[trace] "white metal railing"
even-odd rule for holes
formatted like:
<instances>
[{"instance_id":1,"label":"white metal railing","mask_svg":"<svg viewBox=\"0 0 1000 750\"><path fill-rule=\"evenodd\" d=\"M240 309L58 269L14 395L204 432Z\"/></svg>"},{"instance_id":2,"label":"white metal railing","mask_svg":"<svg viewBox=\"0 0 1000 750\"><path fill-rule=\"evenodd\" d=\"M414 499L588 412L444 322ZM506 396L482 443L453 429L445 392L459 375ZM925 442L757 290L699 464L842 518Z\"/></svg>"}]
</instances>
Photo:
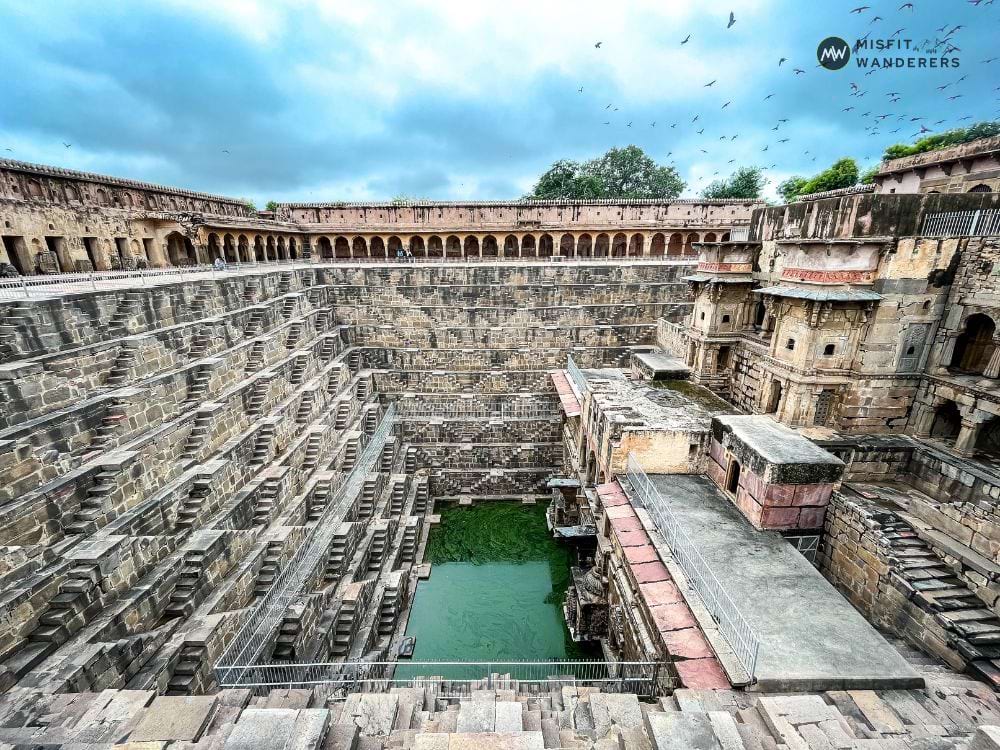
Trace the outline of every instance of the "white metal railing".
<instances>
[{"instance_id":1,"label":"white metal railing","mask_svg":"<svg viewBox=\"0 0 1000 750\"><path fill-rule=\"evenodd\" d=\"M295 554L283 568L264 597L251 611L245 623L228 645L215 666L216 679L221 684L232 684L233 677L247 674L246 669L257 664L293 601L299 596L307 582L326 558L338 525L337 521L343 518L349 506L360 492L366 479L380 456L395 423L395 407L390 404L377 427L368 440L356 464L346 476L341 475L339 483L334 487L326 506Z\"/></svg>"},{"instance_id":2,"label":"white metal railing","mask_svg":"<svg viewBox=\"0 0 1000 750\"><path fill-rule=\"evenodd\" d=\"M989 236L1000 235L1000 209L985 209L983 210L944 212L929 214L925 217L921 235L928 236Z\"/></svg>"},{"instance_id":3,"label":"white metal railing","mask_svg":"<svg viewBox=\"0 0 1000 750\"><path fill-rule=\"evenodd\" d=\"M529 405L503 404L498 408L477 404L471 404L466 408L452 404L421 403L409 405L404 401L398 401L398 414L401 419L419 419L430 418L472 420L505 419L542 419L561 418L558 402L554 402L550 408L534 404Z\"/></svg>"},{"instance_id":4,"label":"white metal railing","mask_svg":"<svg viewBox=\"0 0 1000 750\"><path fill-rule=\"evenodd\" d=\"M735 227L729 231L730 241L739 242L743 242L748 240L750 228L748 227Z\"/></svg>"},{"instance_id":5,"label":"white metal railing","mask_svg":"<svg viewBox=\"0 0 1000 750\"><path fill-rule=\"evenodd\" d=\"M582 400L583 395L586 391L586 378L573 359L572 355L567 355L567 371L573 384L578 392L577 397Z\"/></svg>"},{"instance_id":6,"label":"white metal railing","mask_svg":"<svg viewBox=\"0 0 1000 750\"><path fill-rule=\"evenodd\" d=\"M676 681L662 662L650 661L622 662L587 661L413 661L407 660L253 665L229 668L220 679L219 688L239 687L259 691L276 688L307 688L322 686L329 692L344 694L355 692L385 692L394 687L428 687L438 689L438 697L471 697L471 690L504 688L534 692L546 692L566 686L598 686L602 692L632 693L646 697L655 697L676 687Z\"/></svg>"},{"instance_id":7,"label":"white metal railing","mask_svg":"<svg viewBox=\"0 0 1000 750\"><path fill-rule=\"evenodd\" d=\"M154 286L158 284L184 281L207 280L270 270L289 270L299 268L314 268L315 264L301 261L232 262L221 268L217 268L213 265L201 265L129 270L82 272L34 275L0 279L0 299L19 299L100 290Z\"/></svg>"},{"instance_id":8,"label":"white metal railing","mask_svg":"<svg viewBox=\"0 0 1000 750\"><path fill-rule=\"evenodd\" d=\"M634 453L630 452L627 459L626 477L653 519L675 558L717 624L721 632L750 678L754 678L759 648L759 639L747 620L680 524L665 499L642 468Z\"/></svg>"}]
</instances>

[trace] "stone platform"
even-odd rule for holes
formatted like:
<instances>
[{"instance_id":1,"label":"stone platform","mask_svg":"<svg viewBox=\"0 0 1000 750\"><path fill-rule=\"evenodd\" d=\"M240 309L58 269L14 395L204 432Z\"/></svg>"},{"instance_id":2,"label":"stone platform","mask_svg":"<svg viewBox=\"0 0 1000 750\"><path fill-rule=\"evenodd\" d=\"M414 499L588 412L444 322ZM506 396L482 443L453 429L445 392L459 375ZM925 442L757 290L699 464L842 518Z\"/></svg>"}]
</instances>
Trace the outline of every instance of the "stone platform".
<instances>
[{"instance_id":1,"label":"stone platform","mask_svg":"<svg viewBox=\"0 0 1000 750\"><path fill-rule=\"evenodd\" d=\"M697 548L761 639L756 674L760 690L824 690L912 688L921 686L922 678L899 654L795 548L778 533L755 530L728 498L705 478L691 475L651 475L652 480Z\"/></svg>"}]
</instances>

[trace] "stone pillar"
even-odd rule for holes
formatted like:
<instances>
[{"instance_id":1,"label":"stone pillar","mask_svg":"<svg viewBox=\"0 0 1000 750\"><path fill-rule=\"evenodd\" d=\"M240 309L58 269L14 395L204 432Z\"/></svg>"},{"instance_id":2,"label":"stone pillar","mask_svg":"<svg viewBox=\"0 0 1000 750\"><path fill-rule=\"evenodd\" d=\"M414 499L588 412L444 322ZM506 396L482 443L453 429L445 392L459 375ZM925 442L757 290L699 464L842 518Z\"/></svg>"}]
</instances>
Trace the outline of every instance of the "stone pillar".
<instances>
[{"instance_id":1,"label":"stone pillar","mask_svg":"<svg viewBox=\"0 0 1000 750\"><path fill-rule=\"evenodd\" d=\"M955 443L954 450L958 453L965 456L970 457L975 453L975 445L982 423L969 420L963 418L961 424L961 428Z\"/></svg>"},{"instance_id":2,"label":"stone pillar","mask_svg":"<svg viewBox=\"0 0 1000 750\"><path fill-rule=\"evenodd\" d=\"M991 357L983 373L986 378L997 378L1000 374L1000 344L994 339L994 351L992 352Z\"/></svg>"},{"instance_id":3,"label":"stone pillar","mask_svg":"<svg viewBox=\"0 0 1000 750\"><path fill-rule=\"evenodd\" d=\"M959 333L956 332L948 334L936 358L935 365L938 370L942 371L947 368L951 361L954 351L955 344ZM931 346L932 354L935 347Z\"/></svg>"},{"instance_id":4,"label":"stone pillar","mask_svg":"<svg viewBox=\"0 0 1000 750\"><path fill-rule=\"evenodd\" d=\"M915 405L917 412L913 422L913 433L915 437L929 438L935 415L935 409L922 404Z\"/></svg>"}]
</instances>

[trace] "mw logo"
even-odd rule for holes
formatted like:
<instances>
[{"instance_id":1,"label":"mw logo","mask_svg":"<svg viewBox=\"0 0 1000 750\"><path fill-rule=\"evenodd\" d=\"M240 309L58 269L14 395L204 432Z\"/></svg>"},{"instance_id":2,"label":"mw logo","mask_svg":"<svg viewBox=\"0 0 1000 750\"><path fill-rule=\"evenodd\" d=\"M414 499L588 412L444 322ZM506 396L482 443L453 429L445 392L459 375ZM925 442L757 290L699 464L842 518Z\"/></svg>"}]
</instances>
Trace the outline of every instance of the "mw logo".
<instances>
[{"instance_id":1,"label":"mw logo","mask_svg":"<svg viewBox=\"0 0 1000 750\"><path fill-rule=\"evenodd\" d=\"M830 70L837 70L845 66L850 59L851 51L850 45L844 40L838 37L828 37L821 42L817 49L817 58L820 65Z\"/></svg>"}]
</instances>

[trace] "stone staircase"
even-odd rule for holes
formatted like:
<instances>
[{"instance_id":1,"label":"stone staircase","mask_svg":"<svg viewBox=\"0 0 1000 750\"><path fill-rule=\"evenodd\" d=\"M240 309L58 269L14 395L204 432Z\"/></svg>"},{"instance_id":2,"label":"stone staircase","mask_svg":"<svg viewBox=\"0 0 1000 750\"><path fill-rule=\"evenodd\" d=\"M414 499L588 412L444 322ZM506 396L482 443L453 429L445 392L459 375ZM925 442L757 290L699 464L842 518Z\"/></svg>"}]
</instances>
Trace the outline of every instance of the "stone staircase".
<instances>
[{"instance_id":1,"label":"stone staircase","mask_svg":"<svg viewBox=\"0 0 1000 750\"><path fill-rule=\"evenodd\" d=\"M98 584L100 573L98 566L82 564L70 569L65 580L59 586L58 593L50 602L39 618L37 627L27 637L28 643L45 643L53 648L66 641L75 633L83 628L93 611L100 606L101 594Z\"/></svg>"},{"instance_id":2,"label":"stone staircase","mask_svg":"<svg viewBox=\"0 0 1000 750\"><path fill-rule=\"evenodd\" d=\"M322 450L325 435L323 431L315 431L308 434L303 463L303 468L308 470L316 467L319 462L319 456Z\"/></svg>"},{"instance_id":3,"label":"stone staircase","mask_svg":"<svg viewBox=\"0 0 1000 750\"><path fill-rule=\"evenodd\" d=\"M342 430L346 428L349 422L351 414L350 402L342 401L337 405L334 423L335 429Z\"/></svg>"},{"instance_id":4,"label":"stone staircase","mask_svg":"<svg viewBox=\"0 0 1000 750\"><path fill-rule=\"evenodd\" d=\"M120 387L124 385L131 379L133 370L138 358L138 349L133 343L125 342L119 352L108 374L106 385L113 387Z\"/></svg>"},{"instance_id":5,"label":"stone staircase","mask_svg":"<svg viewBox=\"0 0 1000 750\"><path fill-rule=\"evenodd\" d=\"M324 571L324 581L331 582L338 580L342 575L347 557L347 547L349 540L349 535L346 533L338 532L334 535Z\"/></svg>"},{"instance_id":6,"label":"stone staircase","mask_svg":"<svg viewBox=\"0 0 1000 750\"><path fill-rule=\"evenodd\" d=\"M195 417L194 423L185 443L182 456L186 460L195 460L211 433L213 416L212 411L199 411Z\"/></svg>"},{"instance_id":7,"label":"stone staircase","mask_svg":"<svg viewBox=\"0 0 1000 750\"><path fill-rule=\"evenodd\" d=\"M399 552L398 561L400 565L415 562L421 526L419 517L412 516L407 519L400 545Z\"/></svg>"},{"instance_id":8,"label":"stone staircase","mask_svg":"<svg viewBox=\"0 0 1000 750\"><path fill-rule=\"evenodd\" d=\"M192 359L198 359L204 356L208 351L211 345L212 339L212 331L206 327L200 327L193 335L189 350L189 357Z\"/></svg>"},{"instance_id":9,"label":"stone staircase","mask_svg":"<svg viewBox=\"0 0 1000 750\"><path fill-rule=\"evenodd\" d=\"M164 614L165 618L188 617L196 604L196 594L202 574L206 553L201 550L191 550L185 552L177 581L170 595Z\"/></svg>"},{"instance_id":10,"label":"stone staircase","mask_svg":"<svg viewBox=\"0 0 1000 750\"><path fill-rule=\"evenodd\" d=\"M255 597L261 597L266 595L278 574L282 553L282 543L278 541L270 541L265 550L262 564L255 579L254 592Z\"/></svg>"},{"instance_id":11,"label":"stone staircase","mask_svg":"<svg viewBox=\"0 0 1000 750\"><path fill-rule=\"evenodd\" d=\"M254 517L253 522L255 526L264 526L270 523L280 492L280 480L272 477L267 477L261 484L258 490L254 510Z\"/></svg>"},{"instance_id":12,"label":"stone staircase","mask_svg":"<svg viewBox=\"0 0 1000 750\"><path fill-rule=\"evenodd\" d=\"M285 348L293 351L301 339L304 331L304 325L300 322L294 322L289 327L284 343Z\"/></svg>"},{"instance_id":13,"label":"stone staircase","mask_svg":"<svg viewBox=\"0 0 1000 750\"><path fill-rule=\"evenodd\" d=\"M369 548L367 570L369 574L377 574L381 569L385 561L387 548L391 537L393 526L390 522L384 521L377 521L373 529L371 542Z\"/></svg>"},{"instance_id":14,"label":"stone staircase","mask_svg":"<svg viewBox=\"0 0 1000 750\"><path fill-rule=\"evenodd\" d=\"M244 371L247 375L254 373L262 369L264 362L265 340L255 340L252 344L248 353L245 364Z\"/></svg>"},{"instance_id":15,"label":"stone staircase","mask_svg":"<svg viewBox=\"0 0 1000 750\"><path fill-rule=\"evenodd\" d=\"M126 336L130 333L129 326L139 311L141 303L145 298L144 294L137 292L126 292L120 302L115 312L108 322L108 330L115 336Z\"/></svg>"},{"instance_id":16,"label":"stone staircase","mask_svg":"<svg viewBox=\"0 0 1000 750\"><path fill-rule=\"evenodd\" d=\"M64 529L66 534L75 535L89 534L98 529L98 521L105 513L105 498L117 489L117 476L115 472L104 470L95 474L93 484L88 488L86 496L81 500L80 509L74 515L73 519Z\"/></svg>"},{"instance_id":17,"label":"stone staircase","mask_svg":"<svg viewBox=\"0 0 1000 750\"><path fill-rule=\"evenodd\" d=\"M293 361L289 381L292 385L297 385L303 382L305 373L309 359L307 354L296 355Z\"/></svg>"},{"instance_id":18,"label":"stone staircase","mask_svg":"<svg viewBox=\"0 0 1000 750\"><path fill-rule=\"evenodd\" d=\"M276 434L276 428L274 424L270 422L265 422L256 435L250 465L258 467L263 465L268 462L270 454L270 445Z\"/></svg>"},{"instance_id":19,"label":"stone staircase","mask_svg":"<svg viewBox=\"0 0 1000 750\"><path fill-rule=\"evenodd\" d=\"M198 520L207 497L211 494L212 490L210 479L196 479L193 483L192 487L186 498L180 504L175 524L178 529L194 529L198 527Z\"/></svg>"},{"instance_id":20,"label":"stone staircase","mask_svg":"<svg viewBox=\"0 0 1000 750\"><path fill-rule=\"evenodd\" d=\"M341 471L349 471L354 465L358 456L358 438L350 438L345 445L341 466Z\"/></svg>"},{"instance_id":21,"label":"stone staircase","mask_svg":"<svg viewBox=\"0 0 1000 750\"><path fill-rule=\"evenodd\" d=\"M406 503L407 483L405 478L396 478L393 482L390 492L388 507L388 515L391 517L399 517L403 512Z\"/></svg>"},{"instance_id":22,"label":"stone staircase","mask_svg":"<svg viewBox=\"0 0 1000 750\"><path fill-rule=\"evenodd\" d=\"M208 651L204 643L193 644L185 643L180 649L177 662L174 667L165 691L165 695L192 695L196 693L198 687L197 683L205 661Z\"/></svg>"},{"instance_id":23,"label":"stone staircase","mask_svg":"<svg viewBox=\"0 0 1000 750\"><path fill-rule=\"evenodd\" d=\"M201 365L194 371L192 383L189 385L187 395L185 401L189 403L203 400L210 386L212 373L212 369L205 365Z\"/></svg>"},{"instance_id":24,"label":"stone staircase","mask_svg":"<svg viewBox=\"0 0 1000 750\"><path fill-rule=\"evenodd\" d=\"M90 450L105 450L109 448L114 438L120 430L122 425L127 419L126 407L122 404L115 402L108 406L100 424L95 432L90 445Z\"/></svg>"},{"instance_id":25,"label":"stone staircase","mask_svg":"<svg viewBox=\"0 0 1000 750\"><path fill-rule=\"evenodd\" d=\"M365 519L372 518L374 515L379 486L379 478L368 478L365 481L357 503L355 517L358 519Z\"/></svg>"}]
</instances>

